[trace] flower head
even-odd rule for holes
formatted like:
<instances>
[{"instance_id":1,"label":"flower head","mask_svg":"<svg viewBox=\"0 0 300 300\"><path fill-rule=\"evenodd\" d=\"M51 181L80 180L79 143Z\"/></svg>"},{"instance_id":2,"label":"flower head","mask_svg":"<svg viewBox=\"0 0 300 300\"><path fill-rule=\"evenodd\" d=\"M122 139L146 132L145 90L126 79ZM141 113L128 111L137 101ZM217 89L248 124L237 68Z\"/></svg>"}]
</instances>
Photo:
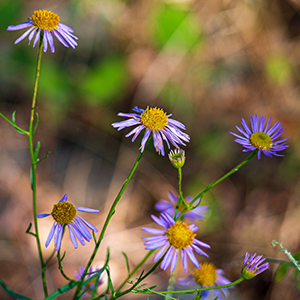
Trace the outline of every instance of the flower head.
<instances>
[{"instance_id":1,"label":"flower head","mask_svg":"<svg viewBox=\"0 0 300 300\"><path fill-rule=\"evenodd\" d=\"M162 213L159 218L151 214L152 219L159 225L164 228L164 230L149 228L142 228L143 231L158 236L142 238L147 241L145 242L146 250L160 249L154 257L153 261L156 261L164 255L161 265L162 270L166 270L171 265L171 271L172 273L175 269L180 251L182 263L186 273L187 269L187 257L189 257L193 264L198 268L201 268L193 252L195 250L198 254L208 256L205 252L200 249L199 246L207 248L211 248L209 245L200 241L195 238L195 232L199 227L193 224L188 226L187 224L181 221L175 222L170 215L166 213Z\"/></svg>"},{"instance_id":2,"label":"flower head","mask_svg":"<svg viewBox=\"0 0 300 300\"><path fill-rule=\"evenodd\" d=\"M97 268L93 269L93 267L90 267L90 268L87 275L85 276L84 280L86 280L93 276L96 276L88 282L84 287L85 290L87 291L91 290L91 292L94 288L95 284L95 282L97 286L99 286L103 283L103 279L101 278L100 277L97 283L96 282L97 278L96 274L92 274L100 270L100 268ZM80 281L82 276L83 276L85 269L84 267L80 266L79 269L79 273L78 271L74 271L75 279L79 281Z\"/></svg>"},{"instance_id":3,"label":"flower head","mask_svg":"<svg viewBox=\"0 0 300 300\"><path fill-rule=\"evenodd\" d=\"M71 203L67 202L67 195L66 193L58 203L54 205L51 213L47 213L41 214L36 215L37 218L43 218L51 215L53 217L54 221L53 225L47 238L45 246L48 247L54 235L54 242L56 246L55 250L58 251L60 247L63 235L64 227L68 227L69 231L70 238L75 248L77 249L78 245L76 238L83 245L85 245L84 239L89 242L91 240L92 236L88 229L89 229L95 232L98 232L97 228L81 217L77 215L78 210L82 212L97 213L100 211L96 209L92 209L84 207L76 207Z\"/></svg>"},{"instance_id":4,"label":"flower head","mask_svg":"<svg viewBox=\"0 0 300 300\"><path fill-rule=\"evenodd\" d=\"M182 168L185 163L185 151L180 149L177 149L177 148L173 151L172 149L169 154L169 156L168 154L171 163L176 169Z\"/></svg>"},{"instance_id":5,"label":"flower head","mask_svg":"<svg viewBox=\"0 0 300 300\"><path fill-rule=\"evenodd\" d=\"M200 263L201 269L195 269L194 274L184 278L180 278L177 282L181 285L189 286L190 285L197 284L201 287L205 287L225 285L232 283L228 279L221 275L225 272L221 269L218 269L211 263L206 262ZM223 288L211 290L220 300L221 298L221 291L227 297L229 294L228 290ZM201 291L201 299L205 300L208 299L209 294L209 290Z\"/></svg>"},{"instance_id":6,"label":"flower head","mask_svg":"<svg viewBox=\"0 0 300 300\"><path fill-rule=\"evenodd\" d=\"M250 253L246 252L242 269L242 277L246 279L251 279L264 271L269 268L269 263L267 262L263 263L265 260L265 258L262 259L263 256L262 255L258 256L256 256L256 252L253 256L250 257Z\"/></svg>"},{"instance_id":7,"label":"flower head","mask_svg":"<svg viewBox=\"0 0 300 300\"><path fill-rule=\"evenodd\" d=\"M171 192L169 192L168 195L170 201L169 201L162 199L158 202L155 205L155 209L161 212L167 213L172 217L174 216L176 207L178 202L178 197L177 197ZM202 219L205 217L205 213L208 211L209 207L207 206L198 206L192 210L188 210L184 215L184 217L192 221L194 221ZM179 206L178 211L176 217L179 217L180 213L185 209L185 205L181 202ZM187 203L191 202L192 198L192 196L187 196L185 199L186 203Z\"/></svg>"},{"instance_id":8,"label":"flower head","mask_svg":"<svg viewBox=\"0 0 300 300\"><path fill-rule=\"evenodd\" d=\"M266 118L266 116L261 116L259 120L257 115L250 115L251 123L251 131L243 117L241 123L243 127L236 126L237 130L243 135L234 134L236 133L230 132L230 133L238 138L234 140L240 144L244 147L243 152L252 151L258 148L258 159L260 159L262 153L269 157L272 157L272 155L279 156L284 156L284 155L276 153L277 151L281 151L288 147L285 142L288 138L283 139L276 141L283 132L284 130L284 126L280 127L282 123L277 122L269 129L271 119L270 117L264 129Z\"/></svg>"},{"instance_id":9,"label":"flower head","mask_svg":"<svg viewBox=\"0 0 300 300\"><path fill-rule=\"evenodd\" d=\"M155 149L158 153L163 155L165 154L164 150L163 139L170 150L170 146L169 142L177 148L179 148L178 144L186 146L183 141L189 142L189 136L181 131L181 129L185 130L185 126L180 122L170 118L171 114L167 115L162 109L156 107L154 108L140 109L135 106L133 110L137 113L120 113L117 115L123 117L127 117L130 119L123 121L114 123L111 125L115 128L118 128L118 131L130 126L139 125L128 133L126 137L133 135L132 141L134 141L143 129L146 129L141 143L141 152L143 152L147 141L152 131L153 140Z\"/></svg>"},{"instance_id":10,"label":"flower head","mask_svg":"<svg viewBox=\"0 0 300 300\"><path fill-rule=\"evenodd\" d=\"M74 49L78 45L76 41L78 38L72 34L74 32L72 28L60 23L60 17L56 14L50 11L44 10L37 10L29 19L28 17L28 21L18 25L12 26L8 26L7 31L13 31L18 30L30 27L27 31L20 36L15 42L15 45L29 35L28 39L29 45L35 34L33 45L34 48L40 37L43 37L43 49L46 53L49 44L50 49L52 53L55 51L53 36L57 38L58 41L66 47L70 46Z\"/></svg>"}]
</instances>

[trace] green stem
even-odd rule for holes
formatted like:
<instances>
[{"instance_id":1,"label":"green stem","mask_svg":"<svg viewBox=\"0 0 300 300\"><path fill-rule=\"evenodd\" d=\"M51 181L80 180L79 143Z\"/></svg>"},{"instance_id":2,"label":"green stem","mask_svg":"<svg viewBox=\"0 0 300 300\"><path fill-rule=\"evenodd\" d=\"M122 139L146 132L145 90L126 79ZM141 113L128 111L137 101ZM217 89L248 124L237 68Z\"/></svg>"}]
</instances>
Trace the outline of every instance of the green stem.
<instances>
[{"instance_id":1,"label":"green stem","mask_svg":"<svg viewBox=\"0 0 300 300\"><path fill-rule=\"evenodd\" d=\"M140 262L127 277L116 291L117 294L121 289L127 282L136 272L143 264L148 258L151 254L155 252L155 250L150 250Z\"/></svg>"},{"instance_id":2,"label":"green stem","mask_svg":"<svg viewBox=\"0 0 300 300\"><path fill-rule=\"evenodd\" d=\"M33 134L34 112L36 103L36 99L40 69L42 53L43 43L43 36L41 35L38 53L37 65L36 72L34 88L31 110L31 114L29 126L29 133L28 137L29 143L29 147L31 162L31 183L32 193L33 209L33 213L35 229L36 238L40 261L41 269L42 280L45 297L49 296L48 295L46 280L45 275L45 265L42 254L42 250L39 235L38 224L36 216L37 215L36 198L36 161L34 153L33 138Z\"/></svg>"},{"instance_id":3,"label":"green stem","mask_svg":"<svg viewBox=\"0 0 300 300\"><path fill-rule=\"evenodd\" d=\"M240 283L245 279L241 277L239 279L229 284L217 286L213 286L205 288L202 288L190 290L186 290L172 291L173 294L177 294L181 293L186 294L190 294L195 292L199 292L207 290L211 290L223 288L228 288L232 286L236 285ZM143 293L147 294L155 294L155 292L146 291ZM160 294L167 294L170 292L168 291L161 291ZM136 291L136 293L142 293L141 291Z\"/></svg>"},{"instance_id":4,"label":"green stem","mask_svg":"<svg viewBox=\"0 0 300 300\"><path fill-rule=\"evenodd\" d=\"M167 291L171 292L170 293L166 295L165 299L167 299L171 297L172 297L172 291L174 290L174 286L176 282L176 278L178 267L177 269L177 265L173 273L170 274L170 276L168 284Z\"/></svg>"},{"instance_id":5,"label":"green stem","mask_svg":"<svg viewBox=\"0 0 300 300\"><path fill-rule=\"evenodd\" d=\"M93 252L82 276L79 284L75 292L73 299L77 299L77 296L81 289L85 276L87 273L94 259L102 241L107 228L110 221L115 212L115 209L124 192L134 173L140 161L143 154L144 153L140 152L127 178L124 182L118 194L111 207L104 224L98 240L96 244Z\"/></svg>"},{"instance_id":6,"label":"green stem","mask_svg":"<svg viewBox=\"0 0 300 300\"><path fill-rule=\"evenodd\" d=\"M216 185L228 177L232 174L239 170L239 168L240 168L258 154L258 150L256 149L244 160L239 164L223 176L219 179L213 182L209 185L201 192L196 196L194 198L189 204L189 207L191 209L193 204L200 198L202 198L204 194L210 190ZM177 220L181 219L184 214L188 209L188 208L185 208L178 218L177 219ZM201 201L200 201L197 206L199 205Z\"/></svg>"}]
</instances>

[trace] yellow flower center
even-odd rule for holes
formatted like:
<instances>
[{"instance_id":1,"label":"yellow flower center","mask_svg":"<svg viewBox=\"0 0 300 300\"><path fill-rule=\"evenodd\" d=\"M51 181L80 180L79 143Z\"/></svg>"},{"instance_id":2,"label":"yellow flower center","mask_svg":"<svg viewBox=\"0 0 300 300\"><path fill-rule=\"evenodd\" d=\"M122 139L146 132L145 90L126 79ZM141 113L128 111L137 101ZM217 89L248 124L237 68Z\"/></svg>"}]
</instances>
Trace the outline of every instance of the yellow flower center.
<instances>
[{"instance_id":1,"label":"yellow flower center","mask_svg":"<svg viewBox=\"0 0 300 300\"><path fill-rule=\"evenodd\" d=\"M58 28L58 24L60 20L60 17L56 14L50 11L44 10L37 10L39 11L34 11L34 13L31 17L30 19L32 20L33 25L43 30L46 30L51 31L57 28Z\"/></svg>"},{"instance_id":2,"label":"yellow flower center","mask_svg":"<svg viewBox=\"0 0 300 300\"><path fill-rule=\"evenodd\" d=\"M192 230L188 228L186 223L181 221L177 221L176 223L172 225L168 230L167 228L166 234L168 238L168 240L171 246L175 247L177 249L182 249L187 247L191 245L196 235Z\"/></svg>"},{"instance_id":3,"label":"yellow flower center","mask_svg":"<svg viewBox=\"0 0 300 300\"><path fill-rule=\"evenodd\" d=\"M62 225L67 225L71 223L76 216L76 213L77 211L73 204L66 202L62 202L54 205L52 210L51 214L54 220L58 223Z\"/></svg>"},{"instance_id":4,"label":"yellow flower center","mask_svg":"<svg viewBox=\"0 0 300 300\"><path fill-rule=\"evenodd\" d=\"M250 141L253 146L260 149L265 150L269 150L272 146L272 140L269 135L265 134L267 133L259 132L254 132L250 137Z\"/></svg>"},{"instance_id":5,"label":"yellow flower center","mask_svg":"<svg viewBox=\"0 0 300 300\"><path fill-rule=\"evenodd\" d=\"M217 278L217 274L216 272L217 268L211 263L205 262L200 264L201 268L199 269L195 269L194 275L193 275L196 282L201 286L210 286L214 284Z\"/></svg>"},{"instance_id":6,"label":"yellow flower center","mask_svg":"<svg viewBox=\"0 0 300 300\"><path fill-rule=\"evenodd\" d=\"M156 107L155 108L151 108L147 107L147 109L142 113L140 117L141 119L141 123L151 130L156 131L162 130L168 123L168 117L167 117L165 112L161 109Z\"/></svg>"}]
</instances>

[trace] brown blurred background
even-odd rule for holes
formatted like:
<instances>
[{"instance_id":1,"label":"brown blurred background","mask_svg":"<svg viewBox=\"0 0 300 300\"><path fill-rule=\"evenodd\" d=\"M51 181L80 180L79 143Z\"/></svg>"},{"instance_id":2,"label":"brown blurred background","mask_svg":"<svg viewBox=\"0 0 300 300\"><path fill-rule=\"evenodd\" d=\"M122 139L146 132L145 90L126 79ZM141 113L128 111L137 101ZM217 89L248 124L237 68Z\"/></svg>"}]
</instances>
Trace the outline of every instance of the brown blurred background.
<instances>
[{"instance_id":1,"label":"brown blurred background","mask_svg":"<svg viewBox=\"0 0 300 300\"><path fill-rule=\"evenodd\" d=\"M272 116L272 124L279 120L285 127L284 137L290 136L284 158L256 158L204 196L202 204L212 207L207 220L199 222L198 238L210 244L209 260L225 270L225 276L233 281L238 278L243 257L246 251L260 253L272 258L288 260L280 250L271 246L271 240L281 241L292 253L299 249L299 203L300 183L298 176L300 161L300 117L300 43L300 2L295 0L206 0L200 1L178 0L103 0L43 1L0 0L0 111L8 117L15 111L17 124L26 130L28 126L36 62L37 49L27 45L27 38L18 45L12 44L24 31L6 32L7 26L25 22L37 8L51 10L59 15L62 23L73 28L79 44L75 50L65 48L55 39L56 52L43 54L37 102L40 123L34 140L41 142L40 159L51 150L47 160L38 165L38 213L50 212L53 205L66 193L75 205L101 209L98 215L80 214L100 229L112 202L137 156L141 138L133 143L124 136L130 129L118 132L110 126L112 122L122 121L117 112L130 112L133 107L159 106L185 125L192 140L186 148L186 164L183 170L183 195L196 195L206 186L223 175L247 156L229 133L244 117L248 123L251 114ZM0 119L0 277L13 289L35 299L43 297L35 238L24 233L33 217L29 173L30 163L27 139L18 133L4 121ZM127 273L121 250L127 254L132 269L146 253L141 238L145 235L141 230L141 226L152 226L151 214L156 201L167 198L168 191L177 192L177 171L170 164L167 157L157 156L152 145L147 148L137 171L117 209L94 264L102 267L108 246L111 251L110 265L113 281L117 287ZM282 281L274 283L274 274L278 265L272 263L270 270L250 281L244 282L231 291L231 299L251 299L278 300L300 299L291 269ZM92 242L75 250L67 235L62 246L67 253L63 263L66 272L71 278L80 265L85 265L93 248ZM57 269L57 261L55 256L48 265L47 276L50 292L67 283ZM53 243L46 250L44 244L52 224L52 218L39 219L41 237L45 258L52 252ZM159 283L161 290L166 288L169 272L158 270L145 281L150 286ZM147 299L146 295L129 295L124 299ZM12 299L1 288L0 299ZM147 271L152 265L152 257L144 266ZM70 299L73 294L69 292L59 299ZM180 268L178 277L185 276Z\"/></svg>"}]
</instances>

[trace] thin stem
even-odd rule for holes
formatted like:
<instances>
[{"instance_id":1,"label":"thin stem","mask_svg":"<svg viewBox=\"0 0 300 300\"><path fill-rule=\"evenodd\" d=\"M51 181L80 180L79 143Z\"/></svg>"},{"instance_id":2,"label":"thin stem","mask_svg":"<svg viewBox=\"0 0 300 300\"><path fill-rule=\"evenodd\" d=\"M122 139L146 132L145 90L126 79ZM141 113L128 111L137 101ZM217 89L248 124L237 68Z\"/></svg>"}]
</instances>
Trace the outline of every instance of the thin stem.
<instances>
[{"instance_id":1,"label":"thin stem","mask_svg":"<svg viewBox=\"0 0 300 300\"><path fill-rule=\"evenodd\" d=\"M118 194L111 207L104 224L98 240L96 244L93 252L91 256L83 274L80 281L79 285L78 285L73 299L77 299L77 296L82 287L82 285L84 278L94 259L98 250L107 228L110 221L115 212L115 209L124 192L134 173L140 161L143 154L143 152L139 152L139 154L127 178L124 182Z\"/></svg>"},{"instance_id":2,"label":"thin stem","mask_svg":"<svg viewBox=\"0 0 300 300\"><path fill-rule=\"evenodd\" d=\"M33 133L34 113L36 103L36 99L40 70L41 61L43 44L43 37L41 34L38 55L37 64L34 88L31 110L31 114L29 126L29 133L28 137L29 143L29 147L31 162L31 183L32 193L33 209L33 213L35 229L37 244L39 254L41 269L41 273L43 286L45 297L49 296L48 295L46 280L45 275L45 265L42 254L42 250L39 235L38 224L36 216L37 215L36 198L36 159L34 154L33 137L34 131Z\"/></svg>"},{"instance_id":3,"label":"thin stem","mask_svg":"<svg viewBox=\"0 0 300 300\"><path fill-rule=\"evenodd\" d=\"M209 185L201 192L196 196L194 198L189 204L189 208L193 208L192 207L192 206L195 202L197 200L200 198L202 198L204 194L210 190L216 185L228 177L232 174L239 170L239 168L240 168L258 154L258 150L256 149L244 160L239 164L223 176L219 179L213 182ZM177 220L181 219L184 214L188 209L188 208L185 208L178 218L177 219ZM198 205L199 205L201 201L199 201Z\"/></svg>"},{"instance_id":4,"label":"thin stem","mask_svg":"<svg viewBox=\"0 0 300 300\"><path fill-rule=\"evenodd\" d=\"M177 265L173 273L170 274L170 276L168 284L167 291L171 292L170 293L166 295L165 299L167 299L171 297L172 297L172 291L174 290L174 286L176 282L176 278L178 267L177 269Z\"/></svg>"},{"instance_id":5,"label":"thin stem","mask_svg":"<svg viewBox=\"0 0 300 300\"><path fill-rule=\"evenodd\" d=\"M173 294L183 293L184 294L190 294L195 292L199 292L207 290L211 290L223 288L228 288L232 286L236 285L240 283L245 279L241 277L239 279L229 284L217 286L210 286L212 287L194 289L190 290L186 290L172 291ZM155 292L147 291L143 292L146 294L155 294ZM161 291L158 293L163 294L167 294L170 292L168 291ZM143 293L140 291L134 291L137 293Z\"/></svg>"},{"instance_id":6,"label":"thin stem","mask_svg":"<svg viewBox=\"0 0 300 300\"><path fill-rule=\"evenodd\" d=\"M155 250L150 250L140 262L127 277L116 291L117 294L121 289L127 282L135 273L143 264L148 258Z\"/></svg>"}]
</instances>

